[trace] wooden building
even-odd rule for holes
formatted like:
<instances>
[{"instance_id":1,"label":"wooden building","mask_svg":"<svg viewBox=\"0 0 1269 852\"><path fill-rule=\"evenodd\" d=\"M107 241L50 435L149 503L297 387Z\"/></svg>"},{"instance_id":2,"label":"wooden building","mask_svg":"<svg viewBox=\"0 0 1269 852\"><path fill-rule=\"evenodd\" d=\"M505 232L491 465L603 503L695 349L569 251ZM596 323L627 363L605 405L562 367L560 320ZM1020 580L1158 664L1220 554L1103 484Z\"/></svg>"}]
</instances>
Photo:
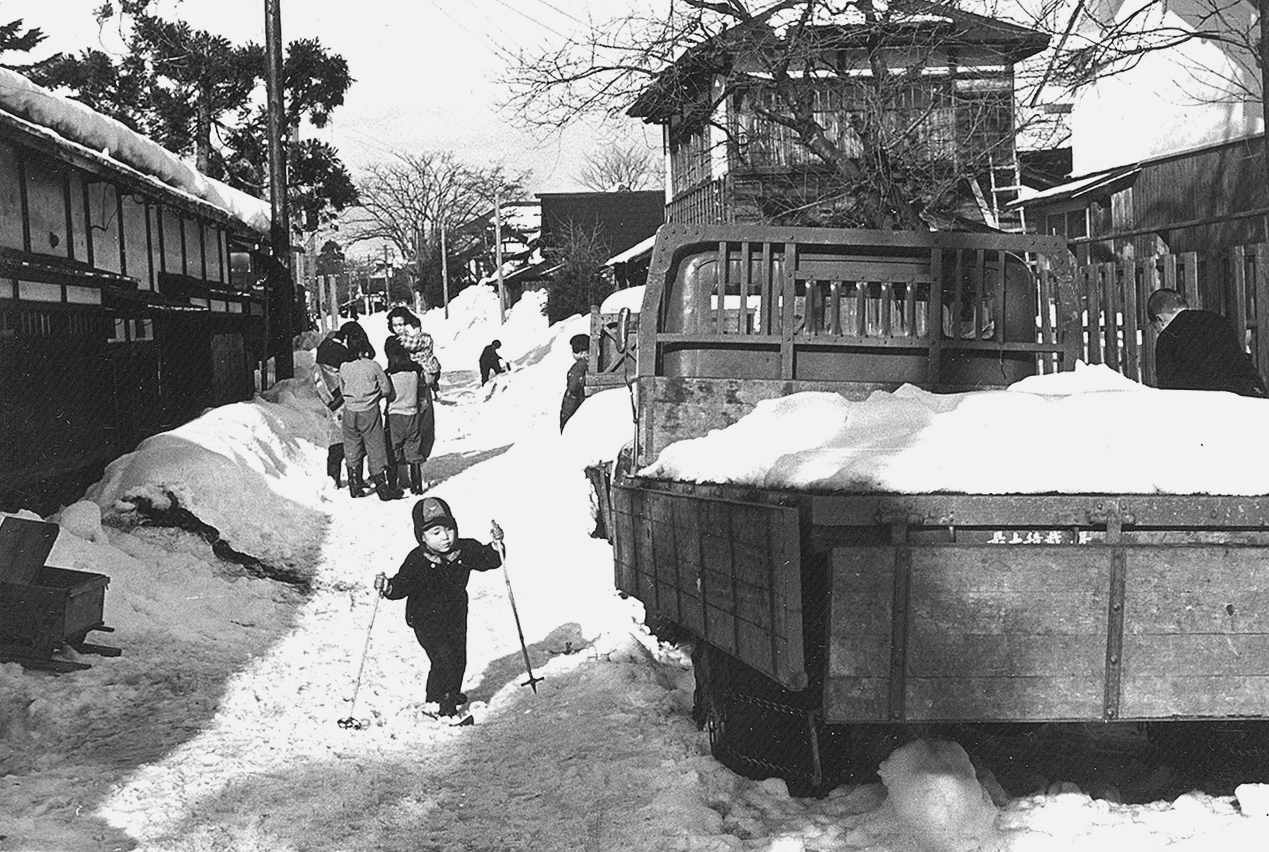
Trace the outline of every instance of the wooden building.
<instances>
[{"instance_id":1,"label":"wooden building","mask_svg":"<svg viewBox=\"0 0 1269 852\"><path fill-rule=\"evenodd\" d=\"M1266 192L1264 134L1119 165L1097 172L1080 176L1019 201L1036 232L1067 237L1075 246L1079 262L1093 262L1166 253L1218 252L1234 245L1265 241L1269 196Z\"/></svg>"},{"instance_id":2,"label":"wooden building","mask_svg":"<svg viewBox=\"0 0 1269 852\"><path fill-rule=\"evenodd\" d=\"M1266 190L1265 135L1258 135L1120 165L1091 174L1081 175L1016 203L1026 210L1026 221L1035 232L1067 238L1077 264L1149 264L1154 257L1187 258L1175 274L1191 280L1190 288L1207 308L1233 316L1231 295L1238 272L1230 260L1230 249L1269 241L1269 196Z\"/></svg>"},{"instance_id":3,"label":"wooden building","mask_svg":"<svg viewBox=\"0 0 1269 852\"><path fill-rule=\"evenodd\" d=\"M541 239L546 253L561 245L570 228L578 228L589 234L593 233L606 250L606 255L617 254L652 236L665 220L665 195L660 189L634 191L554 193L537 193L541 208Z\"/></svg>"},{"instance_id":4,"label":"wooden building","mask_svg":"<svg viewBox=\"0 0 1269 852\"><path fill-rule=\"evenodd\" d=\"M104 463L133 449L141 439L185 422L211 406L252 397L255 368L265 354L265 306L261 281L268 221L226 187L207 183L208 200L171 184L181 166L197 183L198 173L117 123L4 71L4 97L0 97L0 508L55 509L65 489L96 475Z\"/></svg>"},{"instance_id":5,"label":"wooden building","mask_svg":"<svg viewBox=\"0 0 1269 852\"><path fill-rule=\"evenodd\" d=\"M858 159L864 152L856 126L860 116L882 110L886 136L903 142L903 156L928 168L932 176L961 175L963 185L955 195L968 218L998 227L1004 203L1014 199L1019 185L1015 146L1014 65L1048 46L1045 34L936 3L909 3L883 27L870 27L852 10L844 11L835 22L810 26L801 34L798 49L782 43L776 50L797 51L794 66L809 69L794 79L810 95L813 117L835 147ZM840 179L786 125L769 116L784 109L775 103L767 67L772 47L766 42L746 38L738 29L689 50L647 87L627 113L662 127L669 193L667 221L680 224L721 223L820 224L825 199L843 191ZM892 71L885 84L874 84L870 53L879 37L884 40L883 59Z\"/></svg>"}]
</instances>

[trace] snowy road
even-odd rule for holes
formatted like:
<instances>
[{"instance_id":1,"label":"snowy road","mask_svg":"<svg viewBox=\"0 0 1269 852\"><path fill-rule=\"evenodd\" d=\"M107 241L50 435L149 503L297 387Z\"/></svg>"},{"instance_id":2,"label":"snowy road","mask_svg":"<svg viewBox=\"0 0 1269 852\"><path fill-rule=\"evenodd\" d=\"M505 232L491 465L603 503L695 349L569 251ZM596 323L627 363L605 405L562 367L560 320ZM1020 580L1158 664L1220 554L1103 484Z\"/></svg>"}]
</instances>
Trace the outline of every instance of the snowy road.
<instances>
[{"instance_id":1,"label":"snowy road","mask_svg":"<svg viewBox=\"0 0 1269 852\"><path fill-rule=\"evenodd\" d=\"M393 572L412 545L409 501L353 500L323 479L324 453L316 399L228 406L205 415L203 431L217 450L133 460L148 478L201 485L176 491L219 521L221 533L287 559L314 578L310 596L216 560L197 536L166 529L94 525L68 516L50 563L110 575L106 619L118 631L101 640L125 649L120 658L86 658L93 668L61 677L0 663L0 850L216 850L580 850L722 850L892 852L900 850L1261 849L1265 819L1243 815L1231 795L1178 794L1177 778L1149 777L1150 767L1129 766L1120 790L1091 783L1090 761L1112 755L1067 738L1040 743L1041 759L997 753L1001 786L942 760L891 766L888 785L843 786L821 801L791 799L780 781L749 782L717 764L690 718L692 674L682 651L659 645L640 624L640 607L614 594L608 543L591 538L590 495L579 461L591 453L591 436L619 436L629 428L629 400L614 391L587 401L562 441L555 421L570 336L585 319L547 329L540 317L516 335L516 316L499 334L518 370L483 389L463 366L490 337L487 305L451 305L460 334L432 326L447 370L436 453L427 473L453 507L464 535L486 540L493 518L506 529L510 572L535 672L545 678L536 694L520 685L525 676L503 577L497 571L473 576L467 688L479 724L462 730L443 727L417 713L427 664L395 601L379 604L355 710L349 705L375 601L369 584L376 571ZM1131 782L1164 797L1148 804L1120 804ZM336 724L351 713L370 724L360 731ZM484 310L485 324L464 321L467 308Z\"/></svg>"}]
</instances>

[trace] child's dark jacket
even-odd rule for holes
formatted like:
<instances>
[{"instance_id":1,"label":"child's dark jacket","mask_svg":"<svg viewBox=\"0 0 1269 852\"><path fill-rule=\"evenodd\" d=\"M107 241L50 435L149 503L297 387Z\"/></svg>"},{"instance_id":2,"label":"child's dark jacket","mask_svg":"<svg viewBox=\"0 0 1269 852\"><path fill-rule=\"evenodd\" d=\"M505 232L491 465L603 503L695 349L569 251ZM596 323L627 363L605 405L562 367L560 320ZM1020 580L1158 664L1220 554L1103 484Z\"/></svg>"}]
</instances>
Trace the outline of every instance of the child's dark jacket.
<instances>
[{"instance_id":1,"label":"child's dark jacket","mask_svg":"<svg viewBox=\"0 0 1269 852\"><path fill-rule=\"evenodd\" d=\"M389 589L385 597L392 600L407 598L406 621L409 626L416 627L425 622L450 621L460 613L465 616L468 602L466 589L471 571L486 571L498 568L501 563L497 550L474 539L459 538L450 554L436 554L421 544L408 554L397 574L389 580Z\"/></svg>"}]
</instances>

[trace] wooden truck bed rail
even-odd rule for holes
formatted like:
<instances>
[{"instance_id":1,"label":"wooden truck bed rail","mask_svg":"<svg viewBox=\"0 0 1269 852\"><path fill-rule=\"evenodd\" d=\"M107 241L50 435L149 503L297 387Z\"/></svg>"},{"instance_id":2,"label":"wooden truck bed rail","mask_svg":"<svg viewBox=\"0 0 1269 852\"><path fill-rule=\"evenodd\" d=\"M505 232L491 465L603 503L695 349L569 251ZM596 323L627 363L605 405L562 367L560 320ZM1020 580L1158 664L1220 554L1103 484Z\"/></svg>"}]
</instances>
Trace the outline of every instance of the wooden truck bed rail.
<instances>
[{"instance_id":1,"label":"wooden truck bed rail","mask_svg":"<svg viewBox=\"0 0 1269 852\"><path fill-rule=\"evenodd\" d=\"M637 343L640 425L636 461L645 465L670 442L734 423L760 400L805 390L834 391L855 399L908 382L936 390L959 390L1004 385L1035 372L1071 368L1080 342L1077 332L1081 308L1073 289L1065 242L1056 238L1025 235L884 232L853 230L665 225L659 233L652 258Z\"/></svg>"}]
</instances>

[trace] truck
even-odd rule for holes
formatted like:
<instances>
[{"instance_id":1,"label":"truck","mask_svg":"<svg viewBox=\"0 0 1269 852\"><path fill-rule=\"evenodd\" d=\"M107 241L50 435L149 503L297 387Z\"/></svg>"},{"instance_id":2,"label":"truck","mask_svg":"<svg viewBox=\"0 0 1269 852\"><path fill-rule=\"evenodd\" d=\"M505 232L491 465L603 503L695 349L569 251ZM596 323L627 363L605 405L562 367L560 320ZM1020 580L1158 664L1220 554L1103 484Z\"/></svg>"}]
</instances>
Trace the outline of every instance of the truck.
<instances>
[{"instance_id":1,"label":"truck","mask_svg":"<svg viewBox=\"0 0 1269 852\"><path fill-rule=\"evenodd\" d=\"M669 224L658 233L639 315L596 316L591 326L595 387L627 386L634 405L635 435L614 464L589 468L614 556L616 588L643 603L649 620L692 637L696 686L695 713L720 761L750 777L782 776L797 794L818 794L867 767L871 748L901 734L952 725L1030 726L1053 722L1143 723L1259 719L1269 712L1269 583L1269 497L1104 493L1016 495L802 491L660 479L640 474L667 445L736 423L761 400L804 391L831 391L855 400L908 383L939 393L1002 387L1032 374L1070 370L1107 317L1123 323L1109 331L1118 347L1150 345L1136 336L1138 305L1132 291L1106 315L1080 291L1065 240L1046 236Z\"/></svg>"}]
</instances>

